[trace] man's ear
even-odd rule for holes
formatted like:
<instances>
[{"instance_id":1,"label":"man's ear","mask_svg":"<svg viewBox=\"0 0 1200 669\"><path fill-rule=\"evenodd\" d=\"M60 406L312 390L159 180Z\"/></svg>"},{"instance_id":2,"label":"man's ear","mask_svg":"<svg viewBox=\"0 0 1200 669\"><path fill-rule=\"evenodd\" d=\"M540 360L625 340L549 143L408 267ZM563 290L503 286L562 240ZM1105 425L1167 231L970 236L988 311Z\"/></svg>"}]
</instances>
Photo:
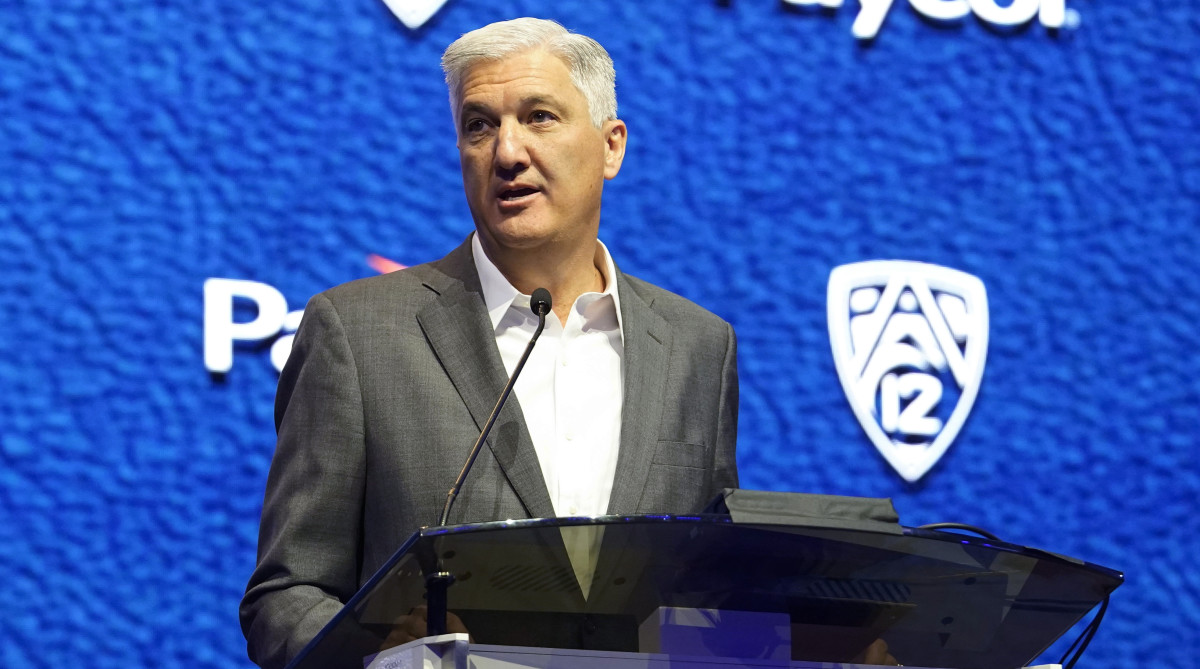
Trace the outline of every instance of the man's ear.
<instances>
[{"instance_id":1,"label":"man's ear","mask_svg":"<svg viewBox=\"0 0 1200 669\"><path fill-rule=\"evenodd\" d=\"M604 179L613 179L619 171L624 158L627 139L627 128L625 123L618 119L605 122L602 128L606 145Z\"/></svg>"}]
</instances>

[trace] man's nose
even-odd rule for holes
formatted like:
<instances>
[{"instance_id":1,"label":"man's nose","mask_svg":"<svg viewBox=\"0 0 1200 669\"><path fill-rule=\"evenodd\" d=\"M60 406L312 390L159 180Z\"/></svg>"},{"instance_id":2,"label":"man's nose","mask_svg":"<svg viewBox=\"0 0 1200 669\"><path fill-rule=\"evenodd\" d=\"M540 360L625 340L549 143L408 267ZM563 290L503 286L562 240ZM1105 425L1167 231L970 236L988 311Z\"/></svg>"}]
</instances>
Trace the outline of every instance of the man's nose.
<instances>
[{"instance_id":1,"label":"man's nose","mask_svg":"<svg viewBox=\"0 0 1200 669\"><path fill-rule=\"evenodd\" d=\"M498 130L495 154L495 163L498 170L509 172L520 171L529 165L529 158L525 134L519 123L506 121L502 122Z\"/></svg>"}]
</instances>

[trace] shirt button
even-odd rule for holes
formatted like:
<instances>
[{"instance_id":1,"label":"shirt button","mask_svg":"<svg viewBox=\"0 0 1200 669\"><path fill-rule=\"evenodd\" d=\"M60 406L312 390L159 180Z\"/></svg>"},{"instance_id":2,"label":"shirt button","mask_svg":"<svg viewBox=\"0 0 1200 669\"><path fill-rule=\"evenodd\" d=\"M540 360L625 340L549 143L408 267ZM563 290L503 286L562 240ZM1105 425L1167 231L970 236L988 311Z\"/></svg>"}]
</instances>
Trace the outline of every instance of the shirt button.
<instances>
[{"instance_id":1,"label":"shirt button","mask_svg":"<svg viewBox=\"0 0 1200 669\"><path fill-rule=\"evenodd\" d=\"M571 506L568 510L569 514L572 515L576 515L578 514L577 507L575 506Z\"/></svg>"}]
</instances>

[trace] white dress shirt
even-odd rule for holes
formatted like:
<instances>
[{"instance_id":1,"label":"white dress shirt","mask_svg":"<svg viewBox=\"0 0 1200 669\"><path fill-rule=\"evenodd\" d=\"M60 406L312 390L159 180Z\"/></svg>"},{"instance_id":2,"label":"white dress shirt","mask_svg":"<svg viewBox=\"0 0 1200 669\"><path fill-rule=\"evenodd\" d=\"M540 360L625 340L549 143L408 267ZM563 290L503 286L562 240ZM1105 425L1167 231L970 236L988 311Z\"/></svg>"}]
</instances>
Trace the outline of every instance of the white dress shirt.
<instances>
[{"instance_id":1,"label":"white dress shirt","mask_svg":"<svg viewBox=\"0 0 1200 669\"><path fill-rule=\"evenodd\" d=\"M595 261L604 278L605 291L584 293L573 303L565 327L552 312L514 388L557 516L590 516L606 514L612 489L619 447L623 393L622 371L623 339L614 265L605 246L598 242ZM501 357L510 376L538 325L530 307L530 296L519 293L488 258L475 234L472 241L474 260Z\"/></svg>"}]
</instances>

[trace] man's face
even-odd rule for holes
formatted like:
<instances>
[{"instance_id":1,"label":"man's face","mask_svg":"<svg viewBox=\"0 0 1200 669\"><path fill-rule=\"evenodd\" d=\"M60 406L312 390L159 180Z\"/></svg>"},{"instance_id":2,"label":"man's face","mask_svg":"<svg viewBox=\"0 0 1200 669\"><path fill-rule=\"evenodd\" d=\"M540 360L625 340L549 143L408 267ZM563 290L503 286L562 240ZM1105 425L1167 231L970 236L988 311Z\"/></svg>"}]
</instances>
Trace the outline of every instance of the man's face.
<instances>
[{"instance_id":1,"label":"man's face","mask_svg":"<svg viewBox=\"0 0 1200 669\"><path fill-rule=\"evenodd\" d=\"M608 121L599 129L592 124L586 99L571 81L568 67L561 59L545 50L537 49L469 68L462 81L457 135L464 186L468 202L485 250L532 249L547 244L583 244L595 237L598 228L603 181L617 175L624 153L626 130L622 121ZM589 254L593 248L579 247Z\"/></svg>"}]
</instances>

